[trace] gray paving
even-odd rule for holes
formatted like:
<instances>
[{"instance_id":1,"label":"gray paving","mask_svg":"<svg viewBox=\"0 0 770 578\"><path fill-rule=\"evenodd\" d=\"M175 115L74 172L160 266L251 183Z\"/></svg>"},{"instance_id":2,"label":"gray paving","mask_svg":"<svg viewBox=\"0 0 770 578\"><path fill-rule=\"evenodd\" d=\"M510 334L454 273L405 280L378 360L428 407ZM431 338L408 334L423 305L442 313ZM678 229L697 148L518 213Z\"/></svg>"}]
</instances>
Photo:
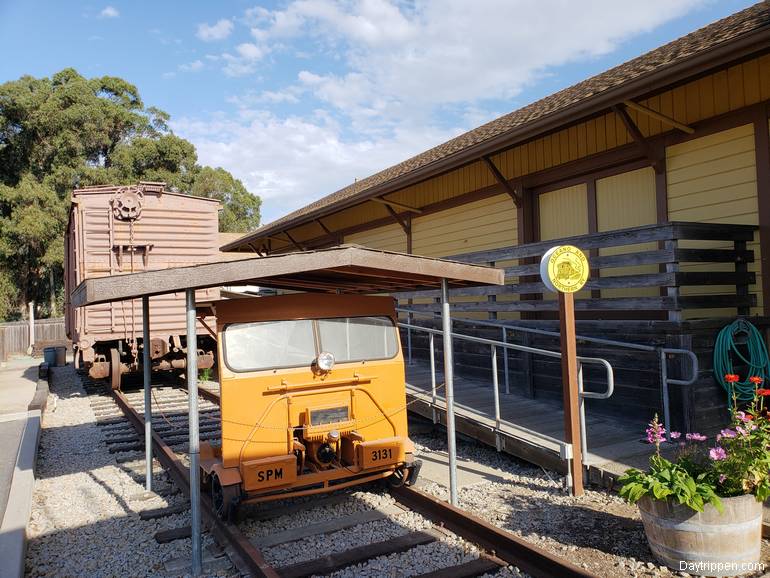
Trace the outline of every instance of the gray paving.
<instances>
[{"instance_id":1,"label":"gray paving","mask_svg":"<svg viewBox=\"0 0 770 578\"><path fill-rule=\"evenodd\" d=\"M18 419L2 422L0 422L0 522L2 521L4 513L6 509L10 488L14 473L19 442L26 424L26 419Z\"/></svg>"},{"instance_id":2,"label":"gray paving","mask_svg":"<svg viewBox=\"0 0 770 578\"><path fill-rule=\"evenodd\" d=\"M38 365L42 360L24 357L10 360L0 366L0 576L7 577L23 576L26 544L25 529L28 523L34 478L34 468L40 429L40 411L28 412L28 407L34 396L37 386Z\"/></svg>"}]
</instances>

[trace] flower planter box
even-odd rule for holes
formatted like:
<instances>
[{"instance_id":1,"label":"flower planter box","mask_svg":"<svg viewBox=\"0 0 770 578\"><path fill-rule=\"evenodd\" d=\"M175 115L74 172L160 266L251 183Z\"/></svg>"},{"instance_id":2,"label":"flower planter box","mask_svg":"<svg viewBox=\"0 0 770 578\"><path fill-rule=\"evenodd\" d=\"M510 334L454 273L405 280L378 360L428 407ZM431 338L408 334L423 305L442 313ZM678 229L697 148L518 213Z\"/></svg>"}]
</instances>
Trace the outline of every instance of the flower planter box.
<instances>
[{"instance_id":1,"label":"flower planter box","mask_svg":"<svg viewBox=\"0 0 770 578\"><path fill-rule=\"evenodd\" d=\"M638 504L650 548L657 559L675 571L688 570L683 564L708 564L712 570L702 572L709 576L730 576L757 570L750 565L760 561L763 506L752 494L734 497L720 498L725 511L721 514L712 505L707 504L703 512L697 512L686 506L677 504L670 500L656 500L646 496L640 499ZM725 570L719 571L719 564Z\"/></svg>"}]
</instances>

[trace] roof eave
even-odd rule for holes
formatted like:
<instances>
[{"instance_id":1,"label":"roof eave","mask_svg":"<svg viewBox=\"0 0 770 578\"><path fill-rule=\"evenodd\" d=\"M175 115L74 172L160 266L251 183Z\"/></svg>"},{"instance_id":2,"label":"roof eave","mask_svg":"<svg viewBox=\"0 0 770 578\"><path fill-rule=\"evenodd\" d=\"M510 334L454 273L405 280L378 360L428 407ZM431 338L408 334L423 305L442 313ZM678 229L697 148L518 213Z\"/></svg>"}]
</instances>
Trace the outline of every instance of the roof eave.
<instances>
[{"instance_id":1,"label":"roof eave","mask_svg":"<svg viewBox=\"0 0 770 578\"><path fill-rule=\"evenodd\" d=\"M583 118L595 115L624 100L640 97L687 78L700 76L725 65L751 56L770 51L770 22L741 36L697 53L678 62L659 68L620 85L603 91L541 118L515 128L420 167L403 175L364 190L347 198L275 226L268 225L221 247L222 252L237 249L250 242L331 214L358 204L372 197L383 195L438 175L445 172L554 130Z\"/></svg>"}]
</instances>

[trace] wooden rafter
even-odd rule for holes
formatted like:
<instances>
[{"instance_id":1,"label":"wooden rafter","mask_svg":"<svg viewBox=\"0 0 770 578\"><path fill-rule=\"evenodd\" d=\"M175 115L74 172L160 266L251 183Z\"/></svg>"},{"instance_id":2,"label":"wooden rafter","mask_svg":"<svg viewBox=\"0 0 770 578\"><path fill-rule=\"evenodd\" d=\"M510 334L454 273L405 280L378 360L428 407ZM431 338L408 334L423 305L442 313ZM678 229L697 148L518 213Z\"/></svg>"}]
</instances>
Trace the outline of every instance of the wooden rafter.
<instances>
[{"instance_id":1,"label":"wooden rafter","mask_svg":"<svg viewBox=\"0 0 770 578\"><path fill-rule=\"evenodd\" d=\"M327 235L331 237L335 237L335 234L319 219L315 219L315 221Z\"/></svg>"},{"instance_id":2,"label":"wooden rafter","mask_svg":"<svg viewBox=\"0 0 770 578\"><path fill-rule=\"evenodd\" d=\"M625 105L613 105L613 110L620 118L631 136L637 145L641 148L645 155L651 162L656 172L661 172L663 168L660 157L656 154L654 149L647 139L643 135L628 113Z\"/></svg>"},{"instance_id":3,"label":"wooden rafter","mask_svg":"<svg viewBox=\"0 0 770 578\"><path fill-rule=\"evenodd\" d=\"M685 124L681 123L670 117L631 100L627 100L622 103L627 107L674 127L688 134L692 134L696 131L691 127Z\"/></svg>"},{"instance_id":4,"label":"wooden rafter","mask_svg":"<svg viewBox=\"0 0 770 578\"><path fill-rule=\"evenodd\" d=\"M403 218L389 205L385 205L385 207L391 216L401 227L404 230L405 234L409 235L411 230L410 224Z\"/></svg>"},{"instance_id":5,"label":"wooden rafter","mask_svg":"<svg viewBox=\"0 0 770 578\"><path fill-rule=\"evenodd\" d=\"M522 200L520 195L502 174L489 156L484 156L482 158L497 181L511 197L516 207L521 207Z\"/></svg>"},{"instance_id":6,"label":"wooden rafter","mask_svg":"<svg viewBox=\"0 0 770 578\"><path fill-rule=\"evenodd\" d=\"M291 235L288 231L284 231L284 233L291 243L300 251L304 251L305 247L297 241Z\"/></svg>"},{"instance_id":7,"label":"wooden rafter","mask_svg":"<svg viewBox=\"0 0 770 578\"><path fill-rule=\"evenodd\" d=\"M391 208L401 209L401 210L418 214L422 214L422 210L417 208L406 205L379 197L374 197L370 199L370 200L384 205Z\"/></svg>"}]
</instances>

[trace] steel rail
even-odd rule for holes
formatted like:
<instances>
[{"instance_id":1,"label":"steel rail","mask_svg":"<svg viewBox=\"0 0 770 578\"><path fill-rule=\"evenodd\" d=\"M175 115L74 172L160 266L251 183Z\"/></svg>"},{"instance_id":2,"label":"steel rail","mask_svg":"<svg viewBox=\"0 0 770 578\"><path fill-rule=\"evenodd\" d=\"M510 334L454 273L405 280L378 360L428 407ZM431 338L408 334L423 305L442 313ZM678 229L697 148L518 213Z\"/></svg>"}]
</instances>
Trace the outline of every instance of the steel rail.
<instances>
[{"instance_id":1,"label":"steel rail","mask_svg":"<svg viewBox=\"0 0 770 578\"><path fill-rule=\"evenodd\" d=\"M536 577L551 578L586 578L595 576L510 533L505 531L474 515L428 494L411 486L394 487L389 491L399 503L423 515L436 524L479 546L493 555ZM207 398L214 403L219 403L219 398L216 393L209 391Z\"/></svg>"},{"instance_id":2,"label":"steel rail","mask_svg":"<svg viewBox=\"0 0 770 578\"><path fill-rule=\"evenodd\" d=\"M201 511L208 529L219 542L230 546L230 558L240 572L246 575L268 578L279 578L279 575L274 568L267 563L261 553L235 525L224 522L215 514L208 496L201 496ZM152 431L153 452L179 488L189 497L190 493L190 478L188 469L179 457L164 441L157 432ZM121 391L111 390L112 398L140 436L144 434L144 420L136 411Z\"/></svg>"},{"instance_id":3,"label":"steel rail","mask_svg":"<svg viewBox=\"0 0 770 578\"><path fill-rule=\"evenodd\" d=\"M478 517L413 487L402 486L389 490L395 499L412 510L425 516L434 523L439 524L466 540L479 546L496 556L517 567L524 572L538 578L588 578L594 575L566 561L527 541L501 529Z\"/></svg>"}]
</instances>

